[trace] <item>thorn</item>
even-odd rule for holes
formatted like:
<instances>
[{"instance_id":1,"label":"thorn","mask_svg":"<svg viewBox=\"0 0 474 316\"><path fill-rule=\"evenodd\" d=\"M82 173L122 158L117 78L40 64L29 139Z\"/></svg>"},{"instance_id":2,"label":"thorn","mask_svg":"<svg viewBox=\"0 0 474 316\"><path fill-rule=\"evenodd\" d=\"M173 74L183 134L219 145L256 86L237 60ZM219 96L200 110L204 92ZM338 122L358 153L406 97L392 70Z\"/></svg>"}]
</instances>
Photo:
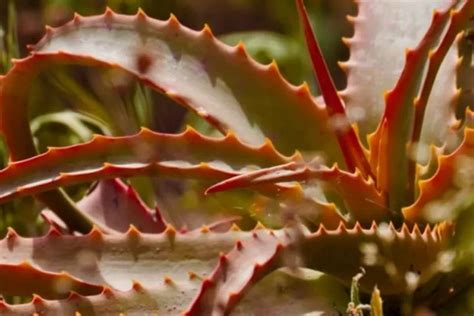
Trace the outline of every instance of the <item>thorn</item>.
<instances>
[{"instance_id":1,"label":"thorn","mask_svg":"<svg viewBox=\"0 0 474 316\"><path fill-rule=\"evenodd\" d=\"M51 26L47 25L45 25L45 33L46 37L48 37L52 36L53 32L54 32L54 30Z\"/></svg>"},{"instance_id":2,"label":"thorn","mask_svg":"<svg viewBox=\"0 0 474 316\"><path fill-rule=\"evenodd\" d=\"M363 229L360 223L360 222L357 221L354 226L353 229L353 230L355 233L359 233L362 232Z\"/></svg>"},{"instance_id":3,"label":"thorn","mask_svg":"<svg viewBox=\"0 0 474 316\"><path fill-rule=\"evenodd\" d=\"M323 224L320 224L319 227L316 232L315 235L319 236L321 235L325 235L327 234L327 230Z\"/></svg>"},{"instance_id":4,"label":"thorn","mask_svg":"<svg viewBox=\"0 0 474 316\"><path fill-rule=\"evenodd\" d=\"M355 24L356 18L355 16L350 15L346 15L346 18L349 23L354 24Z\"/></svg>"},{"instance_id":5,"label":"thorn","mask_svg":"<svg viewBox=\"0 0 474 316\"><path fill-rule=\"evenodd\" d=\"M171 247L173 247L176 236L177 231L176 230L172 225L168 224L167 223L164 233L167 235L170 242Z\"/></svg>"},{"instance_id":6,"label":"thorn","mask_svg":"<svg viewBox=\"0 0 474 316\"><path fill-rule=\"evenodd\" d=\"M200 279L200 277L195 273L190 271L189 273L188 271L188 274L189 280Z\"/></svg>"},{"instance_id":7,"label":"thorn","mask_svg":"<svg viewBox=\"0 0 474 316\"><path fill-rule=\"evenodd\" d=\"M259 220L254 228L254 230L261 230L266 229L266 228Z\"/></svg>"},{"instance_id":8,"label":"thorn","mask_svg":"<svg viewBox=\"0 0 474 316\"><path fill-rule=\"evenodd\" d=\"M428 52L428 59L433 59L436 52L436 50L434 49L430 49Z\"/></svg>"},{"instance_id":9,"label":"thorn","mask_svg":"<svg viewBox=\"0 0 474 316\"><path fill-rule=\"evenodd\" d=\"M352 39L347 37L342 37L341 39L344 45L347 45L345 46L350 47L352 42Z\"/></svg>"},{"instance_id":10,"label":"thorn","mask_svg":"<svg viewBox=\"0 0 474 316\"><path fill-rule=\"evenodd\" d=\"M57 237L62 236L62 234L55 226L51 225L49 230L46 236L49 237Z\"/></svg>"},{"instance_id":11,"label":"thorn","mask_svg":"<svg viewBox=\"0 0 474 316\"><path fill-rule=\"evenodd\" d=\"M67 296L67 301L69 301L76 300L81 298L81 294L80 296L77 292L73 291L70 291L68 298Z\"/></svg>"},{"instance_id":12,"label":"thorn","mask_svg":"<svg viewBox=\"0 0 474 316\"><path fill-rule=\"evenodd\" d=\"M114 167L114 165L112 163L108 162L104 162L103 164L103 168L104 170L113 169Z\"/></svg>"},{"instance_id":13,"label":"thorn","mask_svg":"<svg viewBox=\"0 0 474 316\"><path fill-rule=\"evenodd\" d=\"M132 283L132 289L137 292L141 292L144 288L143 287L139 282L140 281L133 280Z\"/></svg>"},{"instance_id":14,"label":"thorn","mask_svg":"<svg viewBox=\"0 0 474 316\"><path fill-rule=\"evenodd\" d=\"M132 224L130 224L129 228L126 234L128 238L138 239L140 236L140 231Z\"/></svg>"},{"instance_id":15,"label":"thorn","mask_svg":"<svg viewBox=\"0 0 474 316\"><path fill-rule=\"evenodd\" d=\"M19 266L25 269L34 269L30 262L26 261L24 261L20 263Z\"/></svg>"},{"instance_id":16,"label":"thorn","mask_svg":"<svg viewBox=\"0 0 474 316\"><path fill-rule=\"evenodd\" d=\"M372 221L370 228L371 233L372 232L374 232L378 229L378 225L376 221L374 221L376 220ZM393 225L393 223L391 222L389 223Z\"/></svg>"},{"instance_id":17,"label":"thorn","mask_svg":"<svg viewBox=\"0 0 474 316\"><path fill-rule=\"evenodd\" d=\"M179 21L174 14L170 13L170 15L168 21L167 21L169 26L171 27L178 28L180 26L180 22Z\"/></svg>"},{"instance_id":18,"label":"thorn","mask_svg":"<svg viewBox=\"0 0 474 316\"><path fill-rule=\"evenodd\" d=\"M204 233L209 233L210 231L209 227L205 225L203 225L200 230L201 233L206 234Z\"/></svg>"},{"instance_id":19,"label":"thorn","mask_svg":"<svg viewBox=\"0 0 474 316\"><path fill-rule=\"evenodd\" d=\"M143 9L139 7L136 14L136 20L140 22L145 22L147 18L147 17L146 13L142 10Z\"/></svg>"},{"instance_id":20,"label":"thorn","mask_svg":"<svg viewBox=\"0 0 474 316\"><path fill-rule=\"evenodd\" d=\"M228 303L229 306L233 306L238 302L240 298L240 294L237 292L233 292L229 294Z\"/></svg>"},{"instance_id":21,"label":"thorn","mask_svg":"<svg viewBox=\"0 0 474 316\"><path fill-rule=\"evenodd\" d=\"M235 223L234 222L230 228L230 231L234 231L237 232L237 231L241 231L241 228Z\"/></svg>"},{"instance_id":22,"label":"thorn","mask_svg":"<svg viewBox=\"0 0 474 316\"><path fill-rule=\"evenodd\" d=\"M164 232L166 234L170 237L175 236L177 232L175 228L171 224L167 224L166 228Z\"/></svg>"},{"instance_id":23,"label":"thorn","mask_svg":"<svg viewBox=\"0 0 474 316\"><path fill-rule=\"evenodd\" d=\"M228 259L224 253L222 251L219 255L219 265L224 266L228 263Z\"/></svg>"},{"instance_id":24,"label":"thorn","mask_svg":"<svg viewBox=\"0 0 474 316\"><path fill-rule=\"evenodd\" d=\"M99 228L95 225L93 225L93 227L91 231L87 234L88 237L95 240L101 240L103 236L103 234Z\"/></svg>"},{"instance_id":25,"label":"thorn","mask_svg":"<svg viewBox=\"0 0 474 316\"><path fill-rule=\"evenodd\" d=\"M402 225L401 230L400 228L400 233L402 233L404 235L409 235L410 233L410 231L407 224L404 222Z\"/></svg>"},{"instance_id":26,"label":"thorn","mask_svg":"<svg viewBox=\"0 0 474 316\"><path fill-rule=\"evenodd\" d=\"M341 69L345 72L347 72L349 67L348 68L348 64L349 63L345 62L338 61L337 63L340 69Z\"/></svg>"},{"instance_id":27,"label":"thorn","mask_svg":"<svg viewBox=\"0 0 474 316\"><path fill-rule=\"evenodd\" d=\"M247 54L244 43L242 41L238 41L240 42L233 48L235 48L235 52L239 55L243 56L247 56Z\"/></svg>"},{"instance_id":28,"label":"thorn","mask_svg":"<svg viewBox=\"0 0 474 316\"><path fill-rule=\"evenodd\" d=\"M164 279L164 284L167 285L173 285L175 284L171 277L167 276L165 276Z\"/></svg>"},{"instance_id":29,"label":"thorn","mask_svg":"<svg viewBox=\"0 0 474 316\"><path fill-rule=\"evenodd\" d=\"M212 39L213 37L214 39L214 36L211 29L207 23L205 23L203 28L201 32L207 37Z\"/></svg>"},{"instance_id":30,"label":"thorn","mask_svg":"<svg viewBox=\"0 0 474 316\"><path fill-rule=\"evenodd\" d=\"M113 10L109 7L107 6L105 10L104 15L107 18L112 18L114 14Z\"/></svg>"},{"instance_id":31,"label":"thorn","mask_svg":"<svg viewBox=\"0 0 474 316\"><path fill-rule=\"evenodd\" d=\"M107 298L111 298L114 297L114 293L110 287L108 286L103 286L103 289L101 294Z\"/></svg>"},{"instance_id":32,"label":"thorn","mask_svg":"<svg viewBox=\"0 0 474 316\"><path fill-rule=\"evenodd\" d=\"M44 303L44 301L42 297L36 294L33 294L32 297L31 303L35 305L43 305Z\"/></svg>"},{"instance_id":33,"label":"thorn","mask_svg":"<svg viewBox=\"0 0 474 316\"><path fill-rule=\"evenodd\" d=\"M257 263L256 262L253 268L253 272L252 275L256 275L260 269L261 270L263 268L263 264Z\"/></svg>"},{"instance_id":34,"label":"thorn","mask_svg":"<svg viewBox=\"0 0 474 316\"><path fill-rule=\"evenodd\" d=\"M297 86L298 92L297 90L298 94L303 95L310 95L310 89L308 84L305 80L298 88Z\"/></svg>"},{"instance_id":35,"label":"thorn","mask_svg":"<svg viewBox=\"0 0 474 316\"><path fill-rule=\"evenodd\" d=\"M413 49L407 48L405 50L406 60L407 60L411 59L414 55L414 53L415 53Z\"/></svg>"},{"instance_id":36,"label":"thorn","mask_svg":"<svg viewBox=\"0 0 474 316\"><path fill-rule=\"evenodd\" d=\"M421 235L421 231L418 225L418 224L415 223L412 230L411 234L417 236Z\"/></svg>"},{"instance_id":37,"label":"thorn","mask_svg":"<svg viewBox=\"0 0 474 316\"><path fill-rule=\"evenodd\" d=\"M272 62L269 64L267 69L272 72L277 73L277 74L281 72L280 71L277 63L274 58L273 60L272 58Z\"/></svg>"},{"instance_id":38,"label":"thorn","mask_svg":"<svg viewBox=\"0 0 474 316\"><path fill-rule=\"evenodd\" d=\"M237 240L235 245L237 250L240 251L243 249L243 245L241 241L239 240Z\"/></svg>"},{"instance_id":39,"label":"thorn","mask_svg":"<svg viewBox=\"0 0 474 316\"><path fill-rule=\"evenodd\" d=\"M13 228L9 227L7 229L6 239L8 240L12 240L18 237L19 237L19 236L15 230Z\"/></svg>"},{"instance_id":40,"label":"thorn","mask_svg":"<svg viewBox=\"0 0 474 316\"><path fill-rule=\"evenodd\" d=\"M76 11L74 14L73 20L73 24L77 26L81 23L82 16L77 13Z\"/></svg>"},{"instance_id":41,"label":"thorn","mask_svg":"<svg viewBox=\"0 0 474 316\"><path fill-rule=\"evenodd\" d=\"M205 278L202 282L201 287L201 289L205 289L211 287L213 287L215 285L214 281L209 278Z\"/></svg>"}]
</instances>

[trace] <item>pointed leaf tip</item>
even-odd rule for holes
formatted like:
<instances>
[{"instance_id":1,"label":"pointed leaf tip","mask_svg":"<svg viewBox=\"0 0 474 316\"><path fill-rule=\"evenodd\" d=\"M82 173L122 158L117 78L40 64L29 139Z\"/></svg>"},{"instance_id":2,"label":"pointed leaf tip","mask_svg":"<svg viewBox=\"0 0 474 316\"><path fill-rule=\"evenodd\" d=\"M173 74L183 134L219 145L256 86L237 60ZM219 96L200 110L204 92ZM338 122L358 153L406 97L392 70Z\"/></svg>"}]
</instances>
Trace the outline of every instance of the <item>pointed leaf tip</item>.
<instances>
[{"instance_id":1,"label":"pointed leaf tip","mask_svg":"<svg viewBox=\"0 0 474 316\"><path fill-rule=\"evenodd\" d=\"M321 51L317 40L314 34L303 0L296 0L296 4L300 19L303 29L309 55L313 66L313 70L326 105L326 109L331 120L338 121L345 121L349 122L341 99L338 94ZM342 129L338 127L335 131L339 144L349 171L353 171L357 168L361 171L365 178L371 177L375 179L372 173L370 166L357 136L352 126L349 125Z\"/></svg>"}]
</instances>

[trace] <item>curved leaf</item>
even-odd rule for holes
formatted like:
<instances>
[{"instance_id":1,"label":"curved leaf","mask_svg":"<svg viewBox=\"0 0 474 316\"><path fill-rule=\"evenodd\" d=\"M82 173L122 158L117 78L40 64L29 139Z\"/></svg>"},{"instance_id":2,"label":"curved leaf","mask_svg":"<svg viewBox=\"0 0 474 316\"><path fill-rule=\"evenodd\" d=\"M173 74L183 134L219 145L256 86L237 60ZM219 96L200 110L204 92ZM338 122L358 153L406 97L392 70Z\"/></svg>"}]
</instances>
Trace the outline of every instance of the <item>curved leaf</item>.
<instances>
[{"instance_id":1,"label":"curved leaf","mask_svg":"<svg viewBox=\"0 0 474 316\"><path fill-rule=\"evenodd\" d=\"M182 299L184 288L179 289L171 285L166 288L145 288L137 285L129 291L118 291L106 288L101 294L93 296L85 296L74 293L64 300L44 300L36 295L31 303L14 305L10 305L0 302L0 314L7 315L29 314L38 313L56 315L73 315L77 313L84 315L108 315L113 316L123 313L130 315L176 315L185 308L187 301ZM288 273L284 271L275 271L252 289L244 301L242 301L232 315L246 315L261 311L267 314L279 314L306 315L311 312L322 312L331 313L344 310L343 306L347 300L347 295L343 287L332 278L315 273L309 274L306 271L304 277ZM172 295L179 296L181 300L173 299Z\"/></svg>"},{"instance_id":2,"label":"curved leaf","mask_svg":"<svg viewBox=\"0 0 474 316\"><path fill-rule=\"evenodd\" d=\"M385 94L386 107L380 123L375 133L371 136L371 154L377 156L379 159L370 159L378 164L372 167L377 171L377 186L388 195L388 206L395 212L399 212L402 207L410 203L414 198L413 185L407 183L414 180L415 169L409 169L409 160L412 159L407 147L413 132L413 122L415 114L414 102L424 75L424 71L430 50L436 45L450 17L449 8L443 11L434 11L431 25L416 48L405 52L405 65L395 86ZM377 142L381 144L372 145Z\"/></svg>"},{"instance_id":3,"label":"curved leaf","mask_svg":"<svg viewBox=\"0 0 474 316\"><path fill-rule=\"evenodd\" d=\"M405 61L404 53L407 48L416 46L429 26L433 10L442 8L452 4L452 0L385 1L358 1L358 16L349 19L354 25L354 37L344 40L350 50L350 58L347 62L341 63L342 68L346 71L348 79L347 87L341 94L345 100L350 118L358 122L361 138L375 130L382 116L385 106L383 97L385 92L395 86L396 82L402 71ZM439 120L445 120L444 114L449 109L449 105L454 94L455 84L454 70L456 61L456 51L453 49L445 60L437 80L429 106L430 110L426 123L430 132L434 129L439 132ZM448 87L452 89L446 93Z\"/></svg>"},{"instance_id":4,"label":"curved leaf","mask_svg":"<svg viewBox=\"0 0 474 316\"><path fill-rule=\"evenodd\" d=\"M372 179L365 180L361 174L357 172L353 173L346 172L341 170L336 166L330 169L325 167L314 168L307 164L292 162L286 164L239 175L225 180L210 187L206 192L210 193L239 187L256 186L260 184L293 181L299 181L304 182L314 180L318 181L332 191L336 192L338 196L342 199L350 215L348 220L353 221L358 221L364 225L369 225L374 221L381 221L388 220L391 215L386 205L385 197L377 189Z\"/></svg>"},{"instance_id":5,"label":"curved leaf","mask_svg":"<svg viewBox=\"0 0 474 316\"><path fill-rule=\"evenodd\" d=\"M364 178L374 177L363 148L353 128L348 121L345 108L333 82L316 38L313 31L303 0L297 0L296 3L297 8L303 28L306 42L313 66L313 70L323 97L330 118L336 126L334 128L337 139L349 171L354 173L357 168L361 172ZM340 124L335 124L337 120Z\"/></svg>"},{"instance_id":6,"label":"curved leaf","mask_svg":"<svg viewBox=\"0 0 474 316\"><path fill-rule=\"evenodd\" d=\"M286 230L284 234L276 234L271 231L255 231L253 237L236 244L235 248L227 254L220 257L219 263L210 276L204 280L199 293L184 315L224 315L229 313L253 284L275 269L283 265L295 266L300 262L306 267L325 272L337 277L347 284L351 282L352 276L359 272L360 266L364 266L367 272L366 276L360 281L361 289L370 293L376 284L383 295L399 294L407 291L408 284L405 278L406 273L417 273L417 287L421 287L432 279L433 275L437 273L436 257L445 246L445 242L452 232L438 226L432 229L428 226L422 233L416 225L411 231L405 225L399 231L389 224L383 228L375 224L369 229L364 229L357 223L351 230L343 225L335 230L327 230L322 225L316 233L301 232L297 229ZM377 252L363 250L369 246ZM392 264L392 268L386 267Z\"/></svg>"},{"instance_id":7,"label":"curved leaf","mask_svg":"<svg viewBox=\"0 0 474 316\"><path fill-rule=\"evenodd\" d=\"M166 229L166 225L158 209L152 213L141 199L133 188L116 179L101 180L86 196L77 203L78 208L90 216L97 222L101 223L106 227L121 232L126 232L132 224L141 232L146 233L158 233L162 232Z\"/></svg>"},{"instance_id":8,"label":"curved leaf","mask_svg":"<svg viewBox=\"0 0 474 316\"><path fill-rule=\"evenodd\" d=\"M223 131L233 130L242 140L258 146L267 136L286 154L291 153L296 149L324 152L330 161L338 161L341 156L333 134L327 126L327 116L324 108L315 104L305 85L299 88L292 86L282 79L275 64L264 66L258 64L248 57L243 46L229 47L216 40L208 27L199 32L184 28L173 16L167 21L158 21L147 17L141 11L135 16L120 15L107 11L103 16L79 17L60 28L48 31L44 39L35 48L31 57L17 62L2 81L1 101L3 105L1 113L2 127L15 159L25 158L33 154L33 147L28 144L21 146L14 141L20 137L29 138L25 109L30 84L38 72L58 64L102 65L122 68L135 75L138 79L195 111ZM22 85L21 91L13 89L19 81ZM301 135L312 135L312 137L301 137Z\"/></svg>"},{"instance_id":9,"label":"curved leaf","mask_svg":"<svg viewBox=\"0 0 474 316\"><path fill-rule=\"evenodd\" d=\"M220 139L214 139L203 136L190 128L181 134L175 135L155 133L146 129L133 136L116 137L96 136L87 143L61 148L51 148L43 154L21 161L10 163L8 167L0 172L0 201L27 194L36 194L52 188L83 182L107 178L132 176L143 174L162 175L176 177L193 177L216 180L220 180L236 174L249 168L264 167L288 161L290 158L279 155L269 142L257 148L244 145L232 134ZM271 191L286 190L282 187L274 187Z\"/></svg>"},{"instance_id":10,"label":"curved leaf","mask_svg":"<svg viewBox=\"0 0 474 316\"><path fill-rule=\"evenodd\" d=\"M469 171L472 166L472 157L474 154L474 130L470 128L466 128L464 132L464 140L457 150L448 155L442 155L438 157L438 168L434 175L430 178L419 182L419 195L416 201L412 205L405 207L402 211L406 220L412 222L416 222L421 220L438 221L440 214L436 214L428 208L436 206L436 203L446 198L450 193L457 192L463 187L471 185L471 181L472 171Z\"/></svg>"}]
</instances>

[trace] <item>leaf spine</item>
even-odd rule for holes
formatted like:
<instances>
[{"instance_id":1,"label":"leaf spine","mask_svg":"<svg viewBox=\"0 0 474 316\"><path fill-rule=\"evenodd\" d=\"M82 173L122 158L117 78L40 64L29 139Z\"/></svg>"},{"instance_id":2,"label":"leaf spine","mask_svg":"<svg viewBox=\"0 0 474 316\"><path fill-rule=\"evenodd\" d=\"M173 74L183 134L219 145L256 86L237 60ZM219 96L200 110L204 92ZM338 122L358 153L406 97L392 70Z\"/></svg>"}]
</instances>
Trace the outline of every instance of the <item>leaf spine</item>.
<instances>
[{"instance_id":1,"label":"leaf spine","mask_svg":"<svg viewBox=\"0 0 474 316\"><path fill-rule=\"evenodd\" d=\"M203 28L201 32L204 36L210 39L213 39L214 37L213 33L211 29L207 23L205 23Z\"/></svg>"},{"instance_id":2,"label":"leaf spine","mask_svg":"<svg viewBox=\"0 0 474 316\"><path fill-rule=\"evenodd\" d=\"M144 291L142 290L144 289L140 282L136 280L132 280L132 287L133 291L138 292Z\"/></svg>"}]
</instances>

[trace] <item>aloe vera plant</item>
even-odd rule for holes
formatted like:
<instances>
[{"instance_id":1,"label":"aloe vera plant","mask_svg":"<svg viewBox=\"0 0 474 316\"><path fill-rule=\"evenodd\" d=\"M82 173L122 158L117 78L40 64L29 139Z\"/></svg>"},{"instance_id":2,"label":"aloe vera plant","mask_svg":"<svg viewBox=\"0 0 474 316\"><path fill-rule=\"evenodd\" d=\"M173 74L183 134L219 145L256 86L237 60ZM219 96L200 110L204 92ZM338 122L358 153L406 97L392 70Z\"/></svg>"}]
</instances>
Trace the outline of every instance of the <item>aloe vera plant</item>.
<instances>
[{"instance_id":1,"label":"aloe vera plant","mask_svg":"<svg viewBox=\"0 0 474 316\"><path fill-rule=\"evenodd\" d=\"M248 55L242 43L229 47L218 40L207 25L200 31L189 30L172 15L166 22L152 19L141 10L134 16L120 15L108 9L103 15L87 17L76 15L72 21L55 29L47 27L45 37L30 49L30 56L13 62L12 68L0 79L0 127L12 161L0 172L0 202L32 195L50 209L42 213L51 230L45 235L26 239L11 229L0 243L0 294L33 297L30 303L20 304L0 303L1 314L80 314L84 315L149 314L190 315L344 313L363 314L365 296L373 315L382 315L382 296L386 314L410 314L420 307L442 311L465 297L473 283L472 262L456 246L460 236L456 219L462 207L469 208L472 190L466 174L473 156L472 112L467 107L462 118L458 118L456 75L465 64L458 58L456 46L474 13L474 1L359 1L357 16L348 18L354 27L354 37L345 40L352 56L341 65L348 77L347 89L337 92L327 68L302 0L295 1L321 97L315 98L306 83L295 87L284 80L275 62L261 66ZM189 126L180 134L158 133L145 128L133 136L94 136L90 141L37 153L29 121L30 91L42 72L67 65L119 70L194 112L225 136L206 136ZM222 211L216 218L203 211L202 227L178 227L169 213L150 209L131 186L119 179L146 175L161 179L200 180L209 188L197 192L202 200L228 191L239 199L250 196L252 207L271 205L283 219L277 223L263 220L252 229L240 229L234 222L251 211ZM75 203L61 187L96 181L88 194ZM363 266L365 273L354 278ZM346 293L352 282L352 296Z\"/></svg>"}]
</instances>

